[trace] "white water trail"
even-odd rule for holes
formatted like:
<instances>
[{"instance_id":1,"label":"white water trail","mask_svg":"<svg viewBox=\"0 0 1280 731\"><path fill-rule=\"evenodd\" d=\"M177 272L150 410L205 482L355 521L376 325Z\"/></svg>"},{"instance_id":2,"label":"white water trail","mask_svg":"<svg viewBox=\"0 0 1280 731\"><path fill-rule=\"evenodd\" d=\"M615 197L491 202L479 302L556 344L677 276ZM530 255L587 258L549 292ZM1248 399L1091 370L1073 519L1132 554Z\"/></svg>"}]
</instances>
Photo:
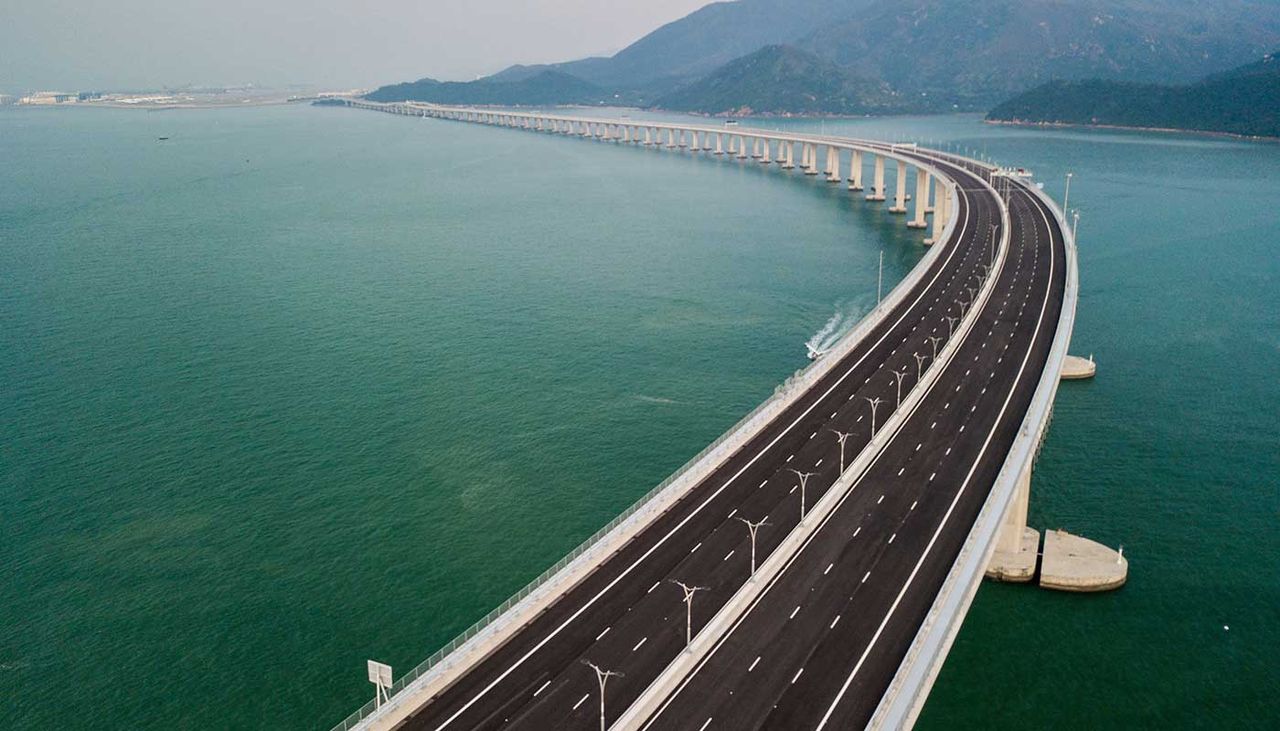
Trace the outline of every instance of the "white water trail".
<instances>
[{"instance_id":1,"label":"white water trail","mask_svg":"<svg viewBox=\"0 0 1280 731\"><path fill-rule=\"evenodd\" d=\"M834 345L857 324L858 318L856 308L847 302L838 302L834 313L827 321L806 343L808 347L820 352L826 351Z\"/></svg>"}]
</instances>

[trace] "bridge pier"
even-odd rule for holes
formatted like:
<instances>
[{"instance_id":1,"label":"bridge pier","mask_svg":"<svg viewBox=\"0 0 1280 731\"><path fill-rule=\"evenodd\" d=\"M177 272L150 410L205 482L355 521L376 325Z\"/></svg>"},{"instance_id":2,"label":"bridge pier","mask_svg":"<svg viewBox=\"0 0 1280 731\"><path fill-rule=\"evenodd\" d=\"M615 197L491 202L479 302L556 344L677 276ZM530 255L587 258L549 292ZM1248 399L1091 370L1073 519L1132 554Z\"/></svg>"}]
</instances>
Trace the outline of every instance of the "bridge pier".
<instances>
[{"instance_id":1,"label":"bridge pier","mask_svg":"<svg viewBox=\"0 0 1280 731\"><path fill-rule=\"evenodd\" d=\"M793 169L793 151L794 145L788 141L780 141L779 157L779 161L783 169Z\"/></svg>"},{"instance_id":2,"label":"bridge pier","mask_svg":"<svg viewBox=\"0 0 1280 731\"><path fill-rule=\"evenodd\" d=\"M916 190L914 200L914 218L907 224L909 228L923 229L928 226L926 216L928 202L929 172L917 166L915 172Z\"/></svg>"},{"instance_id":3,"label":"bridge pier","mask_svg":"<svg viewBox=\"0 0 1280 731\"><path fill-rule=\"evenodd\" d=\"M906 202L906 163L898 159L896 163L895 196L894 203L889 209L890 213L901 214L907 213Z\"/></svg>"},{"instance_id":4,"label":"bridge pier","mask_svg":"<svg viewBox=\"0 0 1280 731\"><path fill-rule=\"evenodd\" d=\"M746 159L748 156L746 145L746 138L740 135L737 137L738 147L738 152L737 159Z\"/></svg>"},{"instance_id":5,"label":"bridge pier","mask_svg":"<svg viewBox=\"0 0 1280 731\"><path fill-rule=\"evenodd\" d=\"M941 181L936 181L933 187L933 229L931 235L923 241L927 245L931 245L941 240L945 227L945 223L947 216L947 188Z\"/></svg>"},{"instance_id":6,"label":"bridge pier","mask_svg":"<svg viewBox=\"0 0 1280 731\"><path fill-rule=\"evenodd\" d=\"M851 155L850 170L850 174L848 180L850 184L848 190L855 192L859 192L863 190L863 159L861 150L853 150Z\"/></svg>"},{"instance_id":7,"label":"bridge pier","mask_svg":"<svg viewBox=\"0 0 1280 731\"><path fill-rule=\"evenodd\" d=\"M885 167L885 158L880 155L875 155L874 164L874 171L873 186L871 191L865 198L869 201L880 202L885 200L884 189Z\"/></svg>"},{"instance_id":8,"label":"bridge pier","mask_svg":"<svg viewBox=\"0 0 1280 731\"><path fill-rule=\"evenodd\" d=\"M828 174L827 181L831 183L838 183L842 181L841 168L840 150L833 146L828 146Z\"/></svg>"},{"instance_id":9,"label":"bridge pier","mask_svg":"<svg viewBox=\"0 0 1280 731\"><path fill-rule=\"evenodd\" d=\"M762 138L762 149L763 153L760 158L760 162L765 165L772 163L771 154L771 141L767 138Z\"/></svg>"},{"instance_id":10,"label":"bridge pier","mask_svg":"<svg viewBox=\"0 0 1280 731\"><path fill-rule=\"evenodd\" d=\"M717 155L724 155L724 137L723 133L716 133L716 138L714 154Z\"/></svg>"}]
</instances>

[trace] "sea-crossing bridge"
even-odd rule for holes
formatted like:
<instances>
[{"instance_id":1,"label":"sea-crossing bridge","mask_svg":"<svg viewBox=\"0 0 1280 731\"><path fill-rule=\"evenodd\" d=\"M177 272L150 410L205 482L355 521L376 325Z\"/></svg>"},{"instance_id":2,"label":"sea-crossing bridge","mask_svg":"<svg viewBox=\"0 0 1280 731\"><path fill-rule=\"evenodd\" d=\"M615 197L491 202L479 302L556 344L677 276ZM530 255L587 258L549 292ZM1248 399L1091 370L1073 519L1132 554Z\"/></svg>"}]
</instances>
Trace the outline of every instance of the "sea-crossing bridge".
<instances>
[{"instance_id":1,"label":"sea-crossing bridge","mask_svg":"<svg viewBox=\"0 0 1280 731\"><path fill-rule=\"evenodd\" d=\"M449 122L463 122L668 151L698 158L776 166L829 181L903 216L931 247L913 270L842 340L724 435L555 566L388 689L387 700L371 701L336 729L711 729L908 727L919 712L986 570L1014 578L1035 572L1037 543L1025 525L1032 464L1047 428L1073 325L1078 285L1074 237L1062 211L1024 176L980 161L915 146L753 128L347 99L348 106Z\"/></svg>"}]
</instances>

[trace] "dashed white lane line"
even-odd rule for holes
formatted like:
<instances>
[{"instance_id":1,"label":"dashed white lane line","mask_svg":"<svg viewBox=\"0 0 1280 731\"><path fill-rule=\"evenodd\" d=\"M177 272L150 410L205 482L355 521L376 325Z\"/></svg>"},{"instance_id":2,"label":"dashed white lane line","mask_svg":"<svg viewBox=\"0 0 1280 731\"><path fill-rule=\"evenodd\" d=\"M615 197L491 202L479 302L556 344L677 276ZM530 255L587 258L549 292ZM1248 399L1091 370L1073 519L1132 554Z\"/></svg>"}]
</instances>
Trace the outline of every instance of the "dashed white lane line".
<instances>
[{"instance_id":1,"label":"dashed white lane line","mask_svg":"<svg viewBox=\"0 0 1280 731\"><path fill-rule=\"evenodd\" d=\"M803 672L805 668L800 668L792 679L791 682L793 685L799 678Z\"/></svg>"},{"instance_id":2,"label":"dashed white lane line","mask_svg":"<svg viewBox=\"0 0 1280 731\"><path fill-rule=\"evenodd\" d=\"M727 561L734 553L736 549L732 550L727 554L726 555L722 561Z\"/></svg>"},{"instance_id":3,"label":"dashed white lane line","mask_svg":"<svg viewBox=\"0 0 1280 731\"><path fill-rule=\"evenodd\" d=\"M788 457L785 461L789 463L794 457L794 454L793 454L789 456Z\"/></svg>"},{"instance_id":4,"label":"dashed white lane line","mask_svg":"<svg viewBox=\"0 0 1280 731\"><path fill-rule=\"evenodd\" d=\"M661 582L657 582L645 593L650 593L655 589L658 587Z\"/></svg>"},{"instance_id":5,"label":"dashed white lane line","mask_svg":"<svg viewBox=\"0 0 1280 731\"><path fill-rule=\"evenodd\" d=\"M860 532L861 528L861 526L858 526L853 534L853 537L857 537Z\"/></svg>"},{"instance_id":6,"label":"dashed white lane line","mask_svg":"<svg viewBox=\"0 0 1280 731\"><path fill-rule=\"evenodd\" d=\"M713 717L708 717L706 721L702 725L699 729L699 731L704 731L708 727L711 722Z\"/></svg>"},{"instance_id":7,"label":"dashed white lane line","mask_svg":"<svg viewBox=\"0 0 1280 731\"><path fill-rule=\"evenodd\" d=\"M765 486L767 484L768 480L767 479L763 481L762 482L758 487L761 488Z\"/></svg>"},{"instance_id":8,"label":"dashed white lane line","mask_svg":"<svg viewBox=\"0 0 1280 731\"><path fill-rule=\"evenodd\" d=\"M898 471L897 475L900 476L904 473L905 469L905 466Z\"/></svg>"},{"instance_id":9,"label":"dashed white lane line","mask_svg":"<svg viewBox=\"0 0 1280 731\"><path fill-rule=\"evenodd\" d=\"M589 694L585 695L574 704L572 710L576 710L589 698Z\"/></svg>"},{"instance_id":10,"label":"dashed white lane line","mask_svg":"<svg viewBox=\"0 0 1280 731\"><path fill-rule=\"evenodd\" d=\"M877 503L877 505L882 503L883 499L884 499L884 495L882 495L878 498Z\"/></svg>"},{"instance_id":11,"label":"dashed white lane line","mask_svg":"<svg viewBox=\"0 0 1280 731\"><path fill-rule=\"evenodd\" d=\"M936 471L935 473L931 473L929 480L929 481L933 481L936 476Z\"/></svg>"},{"instance_id":12,"label":"dashed white lane line","mask_svg":"<svg viewBox=\"0 0 1280 731\"><path fill-rule=\"evenodd\" d=\"M551 684L552 680L548 680L541 686L540 686L538 690L533 693L533 696L536 697Z\"/></svg>"},{"instance_id":13,"label":"dashed white lane line","mask_svg":"<svg viewBox=\"0 0 1280 731\"><path fill-rule=\"evenodd\" d=\"M701 547L702 543L703 542L700 542L692 548L690 552L695 552Z\"/></svg>"},{"instance_id":14,"label":"dashed white lane line","mask_svg":"<svg viewBox=\"0 0 1280 731\"><path fill-rule=\"evenodd\" d=\"M822 459L818 459L814 466L816 467L820 465L821 464L823 460Z\"/></svg>"},{"instance_id":15,"label":"dashed white lane line","mask_svg":"<svg viewBox=\"0 0 1280 731\"><path fill-rule=\"evenodd\" d=\"M833 629L836 624L837 624L841 617L841 615L837 615L833 620L829 626L829 629Z\"/></svg>"},{"instance_id":16,"label":"dashed white lane line","mask_svg":"<svg viewBox=\"0 0 1280 731\"><path fill-rule=\"evenodd\" d=\"M835 563L832 563L824 570L823 575L827 575L833 567Z\"/></svg>"},{"instance_id":17,"label":"dashed white lane line","mask_svg":"<svg viewBox=\"0 0 1280 731\"><path fill-rule=\"evenodd\" d=\"M637 651L647 640L647 636L641 639L639 643L633 647L633 652Z\"/></svg>"},{"instance_id":18,"label":"dashed white lane line","mask_svg":"<svg viewBox=\"0 0 1280 731\"><path fill-rule=\"evenodd\" d=\"M889 540L888 539L888 544L892 544L896 538L896 533L892 534Z\"/></svg>"},{"instance_id":19,"label":"dashed white lane line","mask_svg":"<svg viewBox=\"0 0 1280 731\"><path fill-rule=\"evenodd\" d=\"M752 672L761 659L761 656L758 656L751 664L748 669L748 672Z\"/></svg>"},{"instance_id":20,"label":"dashed white lane line","mask_svg":"<svg viewBox=\"0 0 1280 731\"><path fill-rule=\"evenodd\" d=\"M604 629L598 636L597 634L596 640L598 641L606 635L610 630L611 626Z\"/></svg>"},{"instance_id":21,"label":"dashed white lane line","mask_svg":"<svg viewBox=\"0 0 1280 731\"><path fill-rule=\"evenodd\" d=\"M727 517L727 519L733 517L738 511L737 507L735 509L730 512Z\"/></svg>"},{"instance_id":22,"label":"dashed white lane line","mask_svg":"<svg viewBox=\"0 0 1280 731\"><path fill-rule=\"evenodd\" d=\"M870 573L870 571L868 571L864 576L861 581L860 583L865 583L869 577Z\"/></svg>"},{"instance_id":23,"label":"dashed white lane line","mask_svg":"<svg viewBox=\"0 0 1280 731\"><path fill-rule=\"evenodd\" d=\"M801 608L798 604L793 610L789 617L789 619L794 619L794 618Z\"/></svg>"},{"instance_id":24,"label":"dashed white lane line","mask_svg":"<svg viewBox=\"0 0 1280 731\"><path fill-rule=\"evenodd\" d=\"M913 501L913 502L910 507L909 510L914 510L917 505L918 501Z\"/></svg>"}]
</instances>

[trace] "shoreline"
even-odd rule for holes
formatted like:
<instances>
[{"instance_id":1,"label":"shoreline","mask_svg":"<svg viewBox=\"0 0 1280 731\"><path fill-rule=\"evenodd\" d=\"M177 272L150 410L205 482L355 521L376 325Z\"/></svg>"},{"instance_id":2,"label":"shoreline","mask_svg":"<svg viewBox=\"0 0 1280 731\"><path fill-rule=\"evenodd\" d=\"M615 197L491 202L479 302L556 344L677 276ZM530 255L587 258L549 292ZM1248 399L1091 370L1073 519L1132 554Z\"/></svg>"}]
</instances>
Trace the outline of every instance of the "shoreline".
<instances>
[{"instance_id":1,"label":"shoreline","mask_svg":"<svg viewBox=\"0 0 1280 731\"><path fill-rule=\"evenodd\" d=\"M1249 135L1222 131L1155 127L1057 122L1041 122L988 119L983 118L983 123L992 125L1025 128L1106 130L1115 131L1129 131L1164 134L1178 134L1211 137L1245 141L1280 143L1280 136Z\"/></svg>"}]
</instances>

